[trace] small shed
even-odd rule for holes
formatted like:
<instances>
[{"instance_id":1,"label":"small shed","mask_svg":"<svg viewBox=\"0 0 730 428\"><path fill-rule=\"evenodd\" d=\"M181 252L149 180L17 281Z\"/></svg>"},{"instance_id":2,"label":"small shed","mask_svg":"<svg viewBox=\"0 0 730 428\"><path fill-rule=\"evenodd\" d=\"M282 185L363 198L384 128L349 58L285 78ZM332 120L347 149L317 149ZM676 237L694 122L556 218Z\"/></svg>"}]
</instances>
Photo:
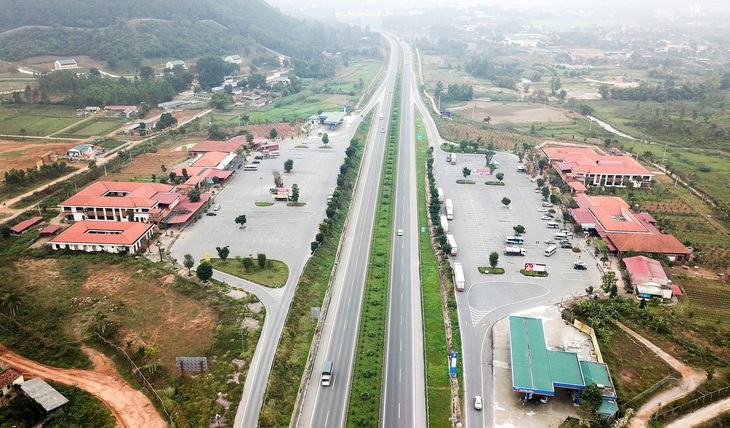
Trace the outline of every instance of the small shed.
<instances>
[{"instance_id":1,"label":"small shed","mask_svg":"<svg viewBox=\"0 0 730 428\"><path fill-rule=\"evenodd\" d=\"M25 382L21 385L21 389L25 395L33 399L44 408L47 414L65 406L70 401L53 388L41 378L35 378Z\"/></svg>"},{"instance_id":2,"label":"small shed","mask_svg":"<svg viewBox=\"0 0 730 428\"><path fill-rule=\"evenodd\" d=\"M13 235L18 236L24 233L42 221L44 217L36 216L21 222L12 227L11 231Z\"/></svg>"},{"instance_id":3,"label":"small shed","mask_svg":"<svg viewBox=\"0 0 730 428\"><path fill-rule=\"evenodd\" d=\"M49 225L47 226L41 230L40 235L40 236L45 237L52 236L56 234L61 227L60 225Z\"/></svg>"}]
</instances>

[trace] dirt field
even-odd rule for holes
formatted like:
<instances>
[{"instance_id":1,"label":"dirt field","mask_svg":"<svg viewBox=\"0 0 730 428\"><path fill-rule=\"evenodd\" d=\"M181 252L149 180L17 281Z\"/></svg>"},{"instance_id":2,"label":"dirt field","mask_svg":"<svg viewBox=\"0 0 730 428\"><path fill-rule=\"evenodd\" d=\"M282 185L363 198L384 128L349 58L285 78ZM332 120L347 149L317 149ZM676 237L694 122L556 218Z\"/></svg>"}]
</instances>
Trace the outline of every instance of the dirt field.
<instances>
[{"instance_id":1,"label":"dirt field","mask_svg":"<svg viewBox=\"0 0 730 428\"><path fill-rule=\"evenodd\" d=\"M52 153L63 156L68 149L80 143L81 142L68 141L60 142L56 141L47 143L0 140L0 175L13 168L18 169L25 169L34 166L41 158L46 157Z\"/></svg>"},{"instance_id":2,"label":"dirt field","mask_svg":"<svg viewBox=\"0 0 730 428\"><path fill-rule=\"evenodd\" d=\"M142 180L150 180L153 173L159 178L162 174L161 165L165 165L169 173L176 165L184 161L187 157L187 153L179 151L169 150L160 150L156 153L148 153L140 155L133 159L132 164L119 171L109 173L105 180L118 181L126 181L139 179Z\"/></svg>"},{"instance_id":3,"label":"dirt field","mask_svg":"<svg viewBox=\"0 0 730 428\"><path fill-rule=\"evenodd\" d=\"M24 374L26 379L37 377L67 385L79 387L101 400L111 411L117 420L118 427L129 428L145 427L164 428L167 424L158 413L148 398L141 392L133 389L114 369L110 360L102 354L90 349L83 350L89 355L95 366L95 370L60 369L40 364L13 353L0 345L0 359L7 363Z\"/></svg>"},{"instance_id":4,"label":"dirt field","mask_svg":"<svg viewBox=\"0 0 730 428\"><path fill-rule=\"evenodd\" d=\"M276 129L278 134L277 139L291 139L292 137L297 135L297 132L301 124L293 126L287 123L273 123L271 124L264 124L250 125L243 127L248 131L252 133L256 139L256 137L269 138L271 128Z\"/></svg>"},{"instance_id":5,"label":"dirt field","mask_svg":"<svg viewBox=\"0 0 730 428\"><path fill-rule=\"evenodd\" d=\"M490 123L519 123L542 122L568 122L572 119L568 110L540 104L524 103L505 103L482 100L476 100L468 102L465 106L451 108L450 111L458 111L460 115L473 120L481 121L487 117L491 118Z\"/></svg>"}]
</instances>

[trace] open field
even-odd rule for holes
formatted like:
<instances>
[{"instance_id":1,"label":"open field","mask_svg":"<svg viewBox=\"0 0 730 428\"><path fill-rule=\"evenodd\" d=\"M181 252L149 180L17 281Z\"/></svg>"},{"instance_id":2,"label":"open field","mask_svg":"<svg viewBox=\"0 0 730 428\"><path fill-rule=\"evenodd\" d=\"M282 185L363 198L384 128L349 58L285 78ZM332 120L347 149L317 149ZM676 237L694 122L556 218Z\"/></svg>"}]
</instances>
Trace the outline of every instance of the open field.
<instances>
[{"instance_id":1,"label":"open field","mask_svg":"<svg viewBox=\"0 0 730 428\"><path fill-rule=\"evenodd\" d=\"M448 108L452 113L456 112L461 116L479 122L483 122L485 118L490 117L490 124L509 123L557 122L572 122L573 117L576 115L568 110L543 104L495 102L485 100L475 99L462 106Z\"/></svg>"},{"instance_id":2,"label":"open field","mask_svg":"<svg viewBox=\"0 0 730 428\"><path fill-rule=\"evenodd\" d=\"M279 123L247 125L244 128L256 137L269 138L271 129L276 129L277 133L277 139L291 139L300 135L301 131L300 132L301 123L297 124L283 123Z\"/></svg>"},{"instance_id":3,"label":"open field","mask_svg":"<svg viewBox=\"0 0 730 428\"><path fill-rule=\"evenodd\" d=\"M108 176L104 178L105 180L118 181L150 181L153 173L158 177L164 174L160 166L165 165L169 173L176 165L184 161L187 157L187 152L166 150L160 150L155 153L148 153L142 154L134 158L131 164L118 171L109 171Z\"/></svg>"},{"instance_id":4,"label":"open field","mask_svg":"<svg viewBox=\"0 0 730 428\"><path fill-rule=\"evenodd\" d=\"M112 117L96 116L77 124L77 125L56 134L54 136L69 138L84 138L103 135L108 133L121 126L123 122L123 119L118 117Z\"/></svg>"},{"instance_id":5,"label":"open field","mask_svg":"<svg viewBox=\"0 0 730 428\"><path fill-rule=\"evenodd\" d=\"M58 131L75 123L80 120L76 115L75 109L71 107L28 105L17 106L13 105L0 106L0 134L9 135L46 136Z\"/></svg>"},{"instance_id":6,"label":"open field","mask_svg":"<svg viewBox=\"0 0 730 428\"><path fill-rule=\"evenodd\" d=\"M62 142L51 140L47 143L40 140L36 140L32 142L0 140L0 175L13 168L18 169L26 169L36 165L43 157L48 162L48 155L54 153L62 157L68 149L76 145L73 141Z\"/></svg>"},{"instance_id":7,"label":"open field","mask_svg":"<svg viewBox=\"0 0 730 428\"><path fill-rule=\"evenodd\" d=\"M440 135L446 140L458 143L463 140L472 141L481 141L484 148L491 140L499 150L510 150L517 144L521 147L524 142L534 146L541 143L545 140L539 137L515 133L494 128L487 125L476 126L471 124L453 120L441 119L437 119L436 122Z\"/></svg>"}]
</instances>

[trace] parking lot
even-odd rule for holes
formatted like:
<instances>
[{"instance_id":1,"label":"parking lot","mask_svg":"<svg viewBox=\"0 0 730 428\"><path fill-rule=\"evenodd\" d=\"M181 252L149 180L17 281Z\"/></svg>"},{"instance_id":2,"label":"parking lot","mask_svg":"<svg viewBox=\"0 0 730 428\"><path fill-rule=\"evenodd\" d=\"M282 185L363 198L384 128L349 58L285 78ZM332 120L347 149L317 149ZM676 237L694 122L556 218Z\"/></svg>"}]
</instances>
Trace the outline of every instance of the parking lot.
<instances>
[{"instance_id":1,"label":"parking lot","mask_svg":"<svg viewBox=\"0 0 730 428\"><path fill-rule=\"evenodd\" d=\"M280 157L259 160L256 171L238 169L221 191L214 196L212 205L221 204L221 208L215 212L215 216L204 216L185 229L172 247L173 256L179 260L186 254L191 254L197 260L202 259L207 252L212 257L217 257L216 247L230 246L230 258L265 253L268 257L281 260L287 263L302 263L302 256L309 252L309 243L313 241L326 208L328 194L336 184L336 177L344 157L344 151L349 143L345 137L346 124L341 124L336 132L330 132L330 148L322 149L321 139L315 136L293 140L287 139L278 142ZM280 171L285 188L297 184L300 190L299 202L306 203L301 207L290 207L283 201L274 201L269 190L274 187L273 170ZM233 221L241 214L248 216L245 228L241 228ZM284 173L284 162L290 158L294 163L292 173ZM272 206L259 207L254 204L258 201L275 202ZM252 166L253 155L247 164Z\"/></svg>"},{"instance_id":2,"label":"parking lot","mask_svg":"<svg viewBox=\"0 0 730 428\"><path fill-rule=\"evenodd\" d=\"M498 152L494 158L500 165L496 171L504 174L504 186L486 186L485 181L497 181L494 177L473 174L475 169L486 169L484 155L458 154L457 165L446 163L446 153L436 149L434 168L437 186L444 189L445 198L453 200L454 219L449 222L449 230L458 244L458 254L451 259L463 265L466 286L464 292L456 293L460 323L464 364L466 419L469 426L494 426L493 416L498 408L495 397L500 396L517 397L508 384L505 389L493 380L498 362L493 360L493 328L499 320L512 313L535 307L559 304L563 299L584 293L587 286L600 284L600 275L596 261L591 253L585 251L582 237L575 236L569 239L572 246L584 249L578 253L558 247L550 257L545 256L546 240L555 239L554 234L560 230L546 227L547 220L542 220L542 195L534 191L537 187L528 174L517 171L518 159L514 154ZM525 226L523 256L509 256L504 254L506 238L515 235L513 227L517 225ZM489 255L492 251L499 254L499 266L505 269L505 275L480 274L476 268L489 265ZM519 271L526 263L545 264L549 276L542 278L524 276ZM470 403L475 395L484 396L484 412L475 411ZM468 178L477 184L457 184L456 180L463 179L462 171L465 166L473 171ZM586 261L587 270L574 270L575 261ZM558 210L555 216L562 229L562 213ZM501 201L505 196L512 201L506 208Z\"/></svg>"}]
</instances>

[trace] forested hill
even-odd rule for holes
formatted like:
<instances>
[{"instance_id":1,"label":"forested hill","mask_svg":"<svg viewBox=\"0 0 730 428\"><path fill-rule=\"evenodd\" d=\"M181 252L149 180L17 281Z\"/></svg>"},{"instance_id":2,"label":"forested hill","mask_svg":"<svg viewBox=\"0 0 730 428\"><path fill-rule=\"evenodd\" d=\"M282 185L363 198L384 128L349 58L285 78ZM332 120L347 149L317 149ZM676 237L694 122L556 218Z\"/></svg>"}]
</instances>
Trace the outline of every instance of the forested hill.
<instances>
[{"instance_id":1,"label":"forested hill","mask_svg":"<svg viewBox=\"0 0 730 428\"><path fill-rule=\"evenodd\" d=\"M325 50L347 52L366 35L373 36L356 27L307 22L286 16L262 0L38 0L0 0L0 59L17 60L36 55L87 55L109 62L111 66L120 61L165 57L189 58L209 54L243 53L240 49L258 44L299 59L309 60Z\"/></svg>"}]
</instances>

